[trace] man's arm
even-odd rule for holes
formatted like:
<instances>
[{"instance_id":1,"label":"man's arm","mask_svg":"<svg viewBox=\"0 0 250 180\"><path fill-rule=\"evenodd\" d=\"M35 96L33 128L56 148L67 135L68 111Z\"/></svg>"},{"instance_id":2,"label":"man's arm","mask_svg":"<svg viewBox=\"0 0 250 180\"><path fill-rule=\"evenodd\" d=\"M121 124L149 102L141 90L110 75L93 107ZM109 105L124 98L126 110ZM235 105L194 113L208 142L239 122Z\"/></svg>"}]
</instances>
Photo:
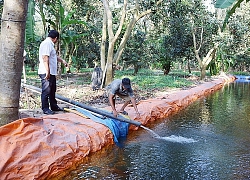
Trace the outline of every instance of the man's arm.
<instances>
[{"instance_id":1,"label":"man's arm","mask_svg":"<svg viewBox=\"0 0 250 180\"><path fill-rule=\"evenodd\" d=\"M115 95L110 93L109 96L109 100L113 113L114 116L117 117L118 113L116 110L115 106L115 102L114 97Z\"/></svg>"},{"instance_id":2,"label":"man's arm","mask_svg":"<svg viewBox=\"0 0 250 180\"><path fill-rule=\"evenodd\" d=\"M137 116L135 117L139 118L140 116L140 114L137 107L136 102L134 97L131 97L131 102L136 112Z\"/></svg>"},{"instance_id":3,"label":"man's arm","mask_svg":"<svg viewBox=\"0 0 250 180\"><path fill-rule=\"evenodd\" d=\"M57 61L63 63L66 68L68 66L67 62L63 59L59 57L57 57Z\"/></svg>"},{"instance_id":4,"label":"man's arm","mask_svg":"<svg viewBox=\"0 0 250 180\"><path fill-rule=\"evenodd\" d=\"M46 74L45 79L49 79L50 78L50 74L49 61L49 56L45 55L42 56L42 57L44 65L46 70Z\"/></svg>"}]
</instances>

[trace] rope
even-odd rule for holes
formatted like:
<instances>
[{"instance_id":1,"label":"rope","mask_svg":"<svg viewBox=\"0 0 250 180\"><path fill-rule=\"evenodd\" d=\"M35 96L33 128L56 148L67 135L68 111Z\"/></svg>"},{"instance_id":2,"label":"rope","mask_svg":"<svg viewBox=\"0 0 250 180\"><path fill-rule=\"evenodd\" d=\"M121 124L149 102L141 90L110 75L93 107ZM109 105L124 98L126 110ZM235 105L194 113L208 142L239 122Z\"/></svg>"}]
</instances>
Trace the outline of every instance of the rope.
<instances>
[{"instance_id":1,"label":"rope","mask_svg":"<svg viewBox=\"0 0 250 180\"><path fill-rule=\"evenodd\" d=\"M64 111L70 112L78 115L85 118L89 119L90 118L81 113L76 110L65 108L64 107Z\"/></svg>"}]
</instances>

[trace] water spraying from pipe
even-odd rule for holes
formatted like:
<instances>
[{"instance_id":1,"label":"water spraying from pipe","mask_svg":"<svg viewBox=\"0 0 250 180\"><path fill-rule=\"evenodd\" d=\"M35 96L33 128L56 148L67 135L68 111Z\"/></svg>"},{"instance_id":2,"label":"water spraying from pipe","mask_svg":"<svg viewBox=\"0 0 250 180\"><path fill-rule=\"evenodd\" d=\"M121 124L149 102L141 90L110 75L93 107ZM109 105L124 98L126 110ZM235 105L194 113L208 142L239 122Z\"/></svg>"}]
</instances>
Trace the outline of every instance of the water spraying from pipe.
<instances>
[{"instance_id":1,"label":"water spraying from pipe","mask_svg":"<svg viewBox=\"0 0 250 180\"><path fill-rule=\"evenodd\" d=\"M185 137L173 135L165 137L162 137L152 130L142 125L140 127L148 131L149 131L153 138L154 138L167 141L181 143L192 143L197 142L197 141L191 138L187 138Z\"/></svg>"},{"instance_id":2,"label":"water spraying from pipe","mask_svg":"<svg viewBox=\"0 0 250 180\"><path fill-rule=\"evenodd\" d=\"M160 135L159 135L152 130L142 125L140 127L150 132L151 135L155 138L160 138Z\"/></svg>"}]
</instances>

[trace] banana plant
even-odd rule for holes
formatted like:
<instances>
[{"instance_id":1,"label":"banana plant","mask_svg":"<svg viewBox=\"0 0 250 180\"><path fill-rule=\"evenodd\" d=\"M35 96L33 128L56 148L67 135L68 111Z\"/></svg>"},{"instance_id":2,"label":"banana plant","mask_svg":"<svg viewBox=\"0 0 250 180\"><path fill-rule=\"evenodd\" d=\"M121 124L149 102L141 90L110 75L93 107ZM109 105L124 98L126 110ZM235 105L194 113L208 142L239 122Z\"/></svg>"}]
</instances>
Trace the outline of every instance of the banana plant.
<instances>
[{"instance_id":1,"label":"banana plant","mask_svg":"<svg viewBox=\"0 0 250 180\"><path fill-rule=\"evenodd\" d=\"M75 25L81 25L79 24L86 26L86 22L81 20L76 19L74 18L75 10L69 11L71 12L66 12L65 9L62 4L61 0L54 0L53 3L49 2L50 3L45 3L45 5L42 3L47 0L40 0L39 7L40 14L43 22L49 23L48 27L51 28L55 29L59 31L60 35L58 50L59 54L63 52L62 59L63 57L66 61L65 57L69 59L67 64L72 64L72 55L76 50L76 46L74 46L74 42L78 39L86 35L86 34L81 33L80 35L75 29ZM46 17L44 12L48 12Z\"/></svg>"},{"instance_id":2,"label":"banana plant","mask_svg":"<svg viewBox=\"0 0 250 180\"><path fill-rule=\"evenodd\" d=\"M217 0L215 6L215 8L219 8L222 9L231 7L232 8L228 10L225 18L224 21L222 29L222 31L225 29L226 25L227 24L229 19L231 15L235 13L237 7L240 7L241 3L245 0ZM246 0L246 2L249 2L250 0Z\"/></svg>"},{"instance_id":3,"label":"banana plant","mask_svg":"<svg viewBox=\"0 0 250 180\"><path fill-rule=\"evenodd\" d=\"M26 61L25 63L30 65L32 70L34 70L37 62L38 49L37 44L38 38L35 33L34 26L35 28L35 22L34 18L35 12L35 4L33 0L29 0L27 16L26 22L25 37L25 49L28 54L27 58L26 56Z\"/></svg>"}]
</instances>

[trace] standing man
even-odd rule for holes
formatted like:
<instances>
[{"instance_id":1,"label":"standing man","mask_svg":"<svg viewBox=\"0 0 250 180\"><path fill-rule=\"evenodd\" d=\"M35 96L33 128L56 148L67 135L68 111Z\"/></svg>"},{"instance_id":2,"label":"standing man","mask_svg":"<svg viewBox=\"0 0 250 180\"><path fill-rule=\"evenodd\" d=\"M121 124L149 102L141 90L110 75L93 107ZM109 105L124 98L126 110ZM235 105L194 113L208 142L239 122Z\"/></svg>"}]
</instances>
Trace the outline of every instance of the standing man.
<instances>
[{"instance_id":1,"label":"standing man","mask_svg":"<svg viewBox=\"0 0 250 180\"><path fill-rule=\"evenodd\" d=\"M57 64L58 62L62 62L67 68L67 64L68 65L66 61L57 56L56 51L54 47L54 45L57 41L59 39L59 35L58 31L54 30L50 30L48 36L40 45L39 50L39 67L38 72L40 79L41 77L42 89L41 100L43 113L46 114L54 114L53 110L54 111L64 111L57 104L57 102L55 98L56 86ZM49 109L49 105L50 103L50 107Z\"/></svg>"},{"instance_id":2,"label":"standing man","mask_svg":"<svg viewBox=\"0 0 250 180\"><path fill-rule=\"evenodd\" d=\"M119 112L120 113L126 113L124 110L127 105L131 102L136 112L138 119L140 116L140 115L138 111L134 96L133 91L131 87L130 79L128 78L124 78L121 80L122 79L117 79L112 82L106 88L108 94L109 102L110 102L113 113L113 114L116 118L118 114L118 112L115 107L115 97L116 95L125 100L125 102L121 108Z\"/></svg>"}]
</instances>

